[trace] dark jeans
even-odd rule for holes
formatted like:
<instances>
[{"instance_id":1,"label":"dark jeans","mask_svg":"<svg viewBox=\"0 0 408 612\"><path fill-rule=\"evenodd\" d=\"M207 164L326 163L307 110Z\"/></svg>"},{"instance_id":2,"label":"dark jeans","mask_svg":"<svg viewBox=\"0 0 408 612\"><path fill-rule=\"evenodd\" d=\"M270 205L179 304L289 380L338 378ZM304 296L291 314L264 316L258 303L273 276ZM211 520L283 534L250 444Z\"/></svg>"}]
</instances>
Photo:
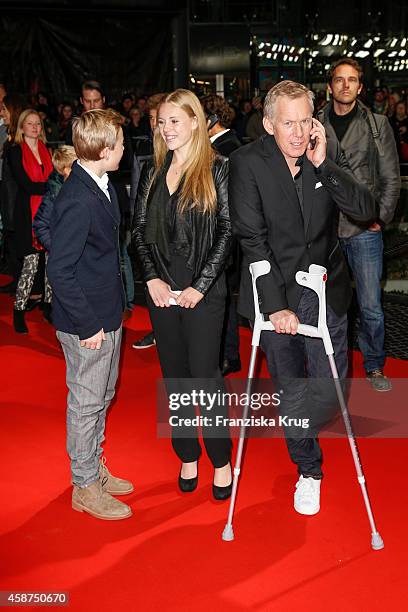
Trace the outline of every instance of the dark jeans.
<instances>
[{"instance_id":1,"label":"dark jeans","mask_svg":"<svg viewBox=\"0 0 408 612\"><path fill-rule=\"evenodd\" d=\"M355 282L357 298L360 310L360 322L358 338L359 346L364 358L364 366L367 372L384 367L385 360L384 341L384 316L381 301L381 281L383 261L383 240L381 231L375 232L367 230L357 235L346 239L341 239L341 244L353 274Z\"/></svg>"},{"instance_id":2,"label":"dark jeans","mask_svg":"<svg viewBox=\"0 0 408 612\"><path fill-rule=\"evenodd\" d=\"M215 393L223 388L223 383L219 368L220 343L225 309L225 286L222 292L217 282L195 308L189 309L174 306L162 308L156 307L148 294L147 302L156 342L163 378L180 380L167 382L167 390L173 392L188 392L197 387L193 380L190 389L188 379L205 379L205 391ZM215 468L224 467L230 460L232 446L228 428L217 428L217 438L211 428L202 427L203 438L207 453ZM201 449L198 439L197 428L192 426L172 430L172 442L174 450L182 462L190 462L198 460L201 454ZM192 274L186 269L183 257L173 255L169 270L171 276L176 282L177 286L171 289L181 289L190 285ZM196 410L192 404L178 409L178 416L184 418L195 418ZM227 417L227 410L222 407L218 407L207 417L218 414ZM206 414L204 409L201 414Z\"/></svg>"},{"instance_id":3,"label":"dark jeans","mask_svg":"<svg viewBox=\"0 0 408 612\"><path fill-rule=\"evenodd\" d=\"M298 467L299 474L321 478L322 453L317 438L319 427L331 417L333 406L338 407L334 384L312 379L328 379L332 378L329 362L321 339L299 335L295 336L264 331L261 335L261 346L266 356L270 375L274 380L276 388L284 391L281 397L280 414L295 418L311 417L312 429L307 438L292 437L293 429L285 429L286 442L291 459ZM348 368L347 343L347 315L339 316L328 305L327 310L327 322L334 350L336 363L340 379L346 377ZM318 298L312 290L304 288L296 313L301 324L317 325L318 311Z\"/></svg>"}]
</instances>

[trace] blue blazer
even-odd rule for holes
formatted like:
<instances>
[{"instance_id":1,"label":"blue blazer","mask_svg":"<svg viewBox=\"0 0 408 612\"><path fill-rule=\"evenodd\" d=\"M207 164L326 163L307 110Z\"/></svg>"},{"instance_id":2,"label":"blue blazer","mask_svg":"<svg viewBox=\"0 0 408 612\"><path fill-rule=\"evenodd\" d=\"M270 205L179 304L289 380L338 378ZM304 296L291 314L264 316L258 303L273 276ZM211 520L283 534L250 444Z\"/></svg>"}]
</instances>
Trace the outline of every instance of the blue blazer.
<instances>
[{"instance_id":1,"label":"blue blazer","mask_svg":"<svg viewBox=\"0 0 408 612\"><path fill-rule=\"evenodd\" d=\"M45 187L45 191L41 203L33 220L33 231L44 247L49 251L51 243L50 232L50 224L55 200L57 197L64 182L64 176L55 170L54 170L49 177Z\"/></svg>"},{"instance_id":2,"label":"blue blazer","mask_svg":"<svg viewBox=\"0 0 408 612\"><path fill-rule=\"evenodd\" d=\"M121 324L125 299L121 275L119 244L120 213L116 193L110 182L108 186L111 202L92 178L75 161L70 175L63 185L54 205L51 221L51 245L47 269L48 275L53 291L53 321L56 328L60 331L76 335L81 339L89 338L103 328L105 332L117 330Z\"/></svg>"}]
</instances>

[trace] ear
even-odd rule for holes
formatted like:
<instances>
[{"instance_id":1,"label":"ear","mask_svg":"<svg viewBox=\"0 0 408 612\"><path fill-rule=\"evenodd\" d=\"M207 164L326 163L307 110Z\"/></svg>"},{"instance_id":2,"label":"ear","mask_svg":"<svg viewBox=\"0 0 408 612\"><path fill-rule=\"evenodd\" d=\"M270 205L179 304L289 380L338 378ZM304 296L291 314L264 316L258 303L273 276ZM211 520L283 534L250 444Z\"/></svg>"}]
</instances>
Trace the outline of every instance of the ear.
<instances>
[{"instance_id":1,"label":"ear","mask_svg":"<svg viewBox=\"0 0 408 612\"><path fill-rule=\"evenodd\" d=\"M330 82L329 84L328 82L327 87L329 92L332 96L333 92L331 86Z\"/></svg>"},{"instance_id":2,"label":"ear","mask_svg":"<svg viewBox=\"0 0 408 612\"><path fill-rule=\"evenodd\" d=\"M198 121L196 116L195 115L192 119L192 123L191 126L193 130L197 129L198 125Z\"/></svg>"},{"instance_id":3,"label":"ear","mask_svg":"<svg viewBox=\"0 0 408 612\"><path fill-rule=\"evenodd\" d=\"M101 160L102 159L109 160L110 151L109 147L105 147L105 148L101 150L99 155Z\"/></svg>"},{"instance_id":4,"label":"ear","mask_svg":"<svg viewBox=\"0 0 408 612\"><path fill-rule=\"evenodd\" d=\"M263 119L263 124L264 128L268 134L272 135L274 134L274 130L273 125L270 119L266 116L264 116Z\"/></svg>"},{"instance_id":5,"label":"ear","mask_svg":"<svg viewBox=\"0 0 408 612\"><path fill-rule=\"evenodd\" d=\"M359 86L358 90L358 94L360 94L363 87L363 86L362 82Z\"/></svg>"}]
</instances>

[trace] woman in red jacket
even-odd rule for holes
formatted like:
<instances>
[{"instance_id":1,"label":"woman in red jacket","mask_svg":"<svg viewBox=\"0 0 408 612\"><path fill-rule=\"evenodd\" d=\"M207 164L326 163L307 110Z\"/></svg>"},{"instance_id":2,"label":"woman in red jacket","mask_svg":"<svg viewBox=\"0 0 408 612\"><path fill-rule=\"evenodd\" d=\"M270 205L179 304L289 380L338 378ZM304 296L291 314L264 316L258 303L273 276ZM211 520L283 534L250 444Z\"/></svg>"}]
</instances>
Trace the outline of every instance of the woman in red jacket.
<instances>
[{"instance_id":1,"label":"woman in red jacket","mask_svg":"<svg viewBox=\"0 0 408 612\"><path fill-rule=\"evenodd\" d=\"M40 252L44 250L33 233L32 222L40 204L47 179L53 169L50 155L45 145L45 134L41 119L37 111L29 109L22 112L19 118L15 138L15 145L10 149L9 154L10 165L18 188L15 215L17 254L23 258L23 267L17 285L13 319L15 332L20 333L27 333L28 329L24 320L24 311L31 292L40 259ZM47 280L45 277L44 296L44 315L49 317L50 313L51 291Z\"/></svg>"}]
</instances>

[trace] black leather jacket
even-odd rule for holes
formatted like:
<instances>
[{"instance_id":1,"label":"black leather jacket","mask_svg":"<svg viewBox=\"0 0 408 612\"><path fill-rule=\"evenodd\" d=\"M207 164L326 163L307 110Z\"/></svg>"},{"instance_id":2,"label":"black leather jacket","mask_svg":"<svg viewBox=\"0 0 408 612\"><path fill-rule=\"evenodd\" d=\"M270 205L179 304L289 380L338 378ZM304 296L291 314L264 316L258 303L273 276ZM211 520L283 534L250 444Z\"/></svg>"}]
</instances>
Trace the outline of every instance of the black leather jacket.
<instances>
[{"instance_id":1,"label":"black leather jacket","mask_svg":"<svg viewBox=\"0 0 408 612\"><path fill-rule=\"evenodd\" d=\"M191 286L205 295L223 271L228 258L232 235L228 204L228 160L222 157L217 156L214 161L212 170L217 196L217 208L215 214L203 214L193 209L185 212L191 234L190 249L187 266L194 274ZM134 221L132 232L132 247L137 253L142 266L143 277L146 282L155 278L162 278L166 276L166 265L156 245L147 245L144 241L149 194L154 172L154 165L150 163L144 165L138 188Z\"/></svg>"}]
</instances>

